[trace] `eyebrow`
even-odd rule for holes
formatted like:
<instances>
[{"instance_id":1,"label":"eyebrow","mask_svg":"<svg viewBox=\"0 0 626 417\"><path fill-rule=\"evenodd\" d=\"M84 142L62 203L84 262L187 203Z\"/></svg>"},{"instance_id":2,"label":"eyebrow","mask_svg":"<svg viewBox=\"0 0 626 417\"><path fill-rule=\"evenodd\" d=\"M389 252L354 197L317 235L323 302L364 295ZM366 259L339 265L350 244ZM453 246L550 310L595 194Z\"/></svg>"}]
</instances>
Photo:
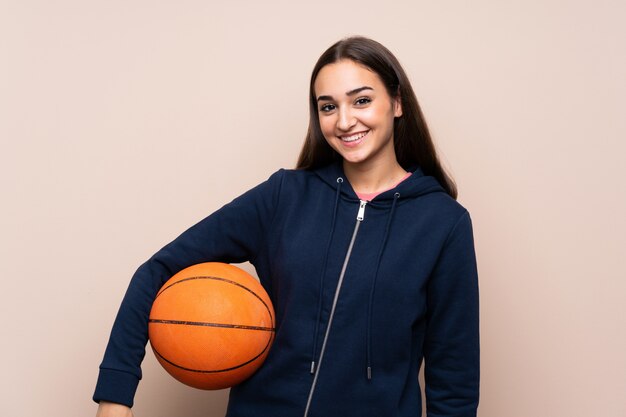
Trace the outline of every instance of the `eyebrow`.
<instances>
[{"instance_id":1,"label":"eyebrow","mask_svg":"<svg viewBox=\"0 0 626 417\"><path fill-rule=\"evenodd\" d=\"M368 90L375 90L371 87L367 86L363 86L354 89L347 92L346 93L347 96L351 96L360 93L361 91ZM332 101L334 97L327 95L322 95L317 98L317 101L327 100Z\"/></svg>"}]
</instances>

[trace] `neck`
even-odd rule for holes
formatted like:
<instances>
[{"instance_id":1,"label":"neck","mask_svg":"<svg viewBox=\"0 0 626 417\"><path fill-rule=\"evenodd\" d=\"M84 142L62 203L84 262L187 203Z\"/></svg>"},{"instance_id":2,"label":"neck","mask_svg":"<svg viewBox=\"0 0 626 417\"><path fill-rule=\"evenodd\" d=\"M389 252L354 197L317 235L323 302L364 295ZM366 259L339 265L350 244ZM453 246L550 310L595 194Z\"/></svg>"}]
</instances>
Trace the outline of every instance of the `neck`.
<instances>
[{"instance_id":1,"label":"neck","mask_svg":"<svg viewBox=\"0 0 626 417\"><path fill-rule=\"evenodd\" d=\"M344 172L352 187L357 193L373 193L388 189L392 187L400 181L406 172L398 163L395 157L391 163L354 164L349 163L344 160L343 165Z\"/></svg>"}]
</instances>

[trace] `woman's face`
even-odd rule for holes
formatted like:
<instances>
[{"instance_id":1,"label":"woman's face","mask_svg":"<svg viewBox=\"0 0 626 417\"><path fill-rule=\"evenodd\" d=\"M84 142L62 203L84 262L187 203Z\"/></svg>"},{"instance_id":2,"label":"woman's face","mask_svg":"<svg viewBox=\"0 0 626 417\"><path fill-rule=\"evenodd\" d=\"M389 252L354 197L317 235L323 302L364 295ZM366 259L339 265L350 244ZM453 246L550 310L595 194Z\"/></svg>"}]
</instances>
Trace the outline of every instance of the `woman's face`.
<instances>
[{"instance_id":1,"label":"woman's face","mask_svg":"<svg viewBox=\"0 0 626 417\"><path fill-rule=\"evenodd\" d=\"M365 67L350 60L342 60L322 67L314 83L314 89L321 131L329 145L343 157L345 163L368 165L382 163L396 163L396 158L393 143L393 130L394 118L403 115L399 98L391 98L378 75Z\"/></svg>"}]
</instances>

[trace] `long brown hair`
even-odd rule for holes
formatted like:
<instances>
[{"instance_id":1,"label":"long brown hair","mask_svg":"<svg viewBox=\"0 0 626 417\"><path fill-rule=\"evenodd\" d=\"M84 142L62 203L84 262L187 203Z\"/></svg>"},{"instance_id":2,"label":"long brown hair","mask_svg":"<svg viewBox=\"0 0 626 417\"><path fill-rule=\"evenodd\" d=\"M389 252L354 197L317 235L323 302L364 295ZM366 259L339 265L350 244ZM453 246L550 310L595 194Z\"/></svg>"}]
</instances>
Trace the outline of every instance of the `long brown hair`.
<instances>
[{"instance_id":1,"label":"long brown hair","mask_svg":"<svg viewBox=\"0 0 626 417\"><path fill-rule=\"evenodd\" d=\"M351 60L365 66L377 74L385 86L390 97L400 96L403 116L394 119L394 147L398 162L406 171L417 164L425 174L435 177L448 194L456 199L457 191L455 182L445 171L441 165L424 118L409 79L395 56L386 48L376 41L360 36L356 36L343 39L334 44L321 55L313 69L310 82L309 104L310 116L307 134L296 165L296 169L313 169L327 165L335 161L341 160L341 156L328 145L321 131L314 88L314 84L319 72L324 66L345 59Z\"/></svg>"}]
</instances>

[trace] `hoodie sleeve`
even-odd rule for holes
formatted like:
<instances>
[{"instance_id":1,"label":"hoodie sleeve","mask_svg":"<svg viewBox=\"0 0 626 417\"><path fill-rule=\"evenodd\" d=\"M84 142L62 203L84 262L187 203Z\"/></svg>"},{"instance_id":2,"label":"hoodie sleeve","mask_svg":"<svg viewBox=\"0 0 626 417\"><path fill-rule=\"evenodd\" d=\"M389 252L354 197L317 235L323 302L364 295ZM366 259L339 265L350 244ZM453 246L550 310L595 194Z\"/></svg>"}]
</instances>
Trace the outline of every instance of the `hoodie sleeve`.
<instances>
[{"instance_id":1,"label":"hoodie sleeve","mask_svg":"<svg viewBox=\"0 0 626 417\"><path fill-rule=\"evenodd\" d=\"M427 410L428 417L476 417L479 394L479 315L477 270L471 221L469 214L466 210L456 223L448 236L436 265L428 287L428 299L427 326L424 349Z\"/></svg>"},{"instance_id":2,"label":"hoodie sleeve","mask_svg":"<svg viewBox=\"0 0 626 417\"><path fill-rule=\"evenodd\" d=\"M284 171L280 170L263 183L252 189L194 225L160 250L138 268L133 276L116 317L100 369L93 400L97 402L104 400L122 404L132 407L136 388L142 375L140 366L145 354L145 348L148 338L148 320L151 307L157 292L168 279L180 270L197 263L215 261L230 263L253 261L264 243L274 215Z\"/></svg>"}]
</instances>

